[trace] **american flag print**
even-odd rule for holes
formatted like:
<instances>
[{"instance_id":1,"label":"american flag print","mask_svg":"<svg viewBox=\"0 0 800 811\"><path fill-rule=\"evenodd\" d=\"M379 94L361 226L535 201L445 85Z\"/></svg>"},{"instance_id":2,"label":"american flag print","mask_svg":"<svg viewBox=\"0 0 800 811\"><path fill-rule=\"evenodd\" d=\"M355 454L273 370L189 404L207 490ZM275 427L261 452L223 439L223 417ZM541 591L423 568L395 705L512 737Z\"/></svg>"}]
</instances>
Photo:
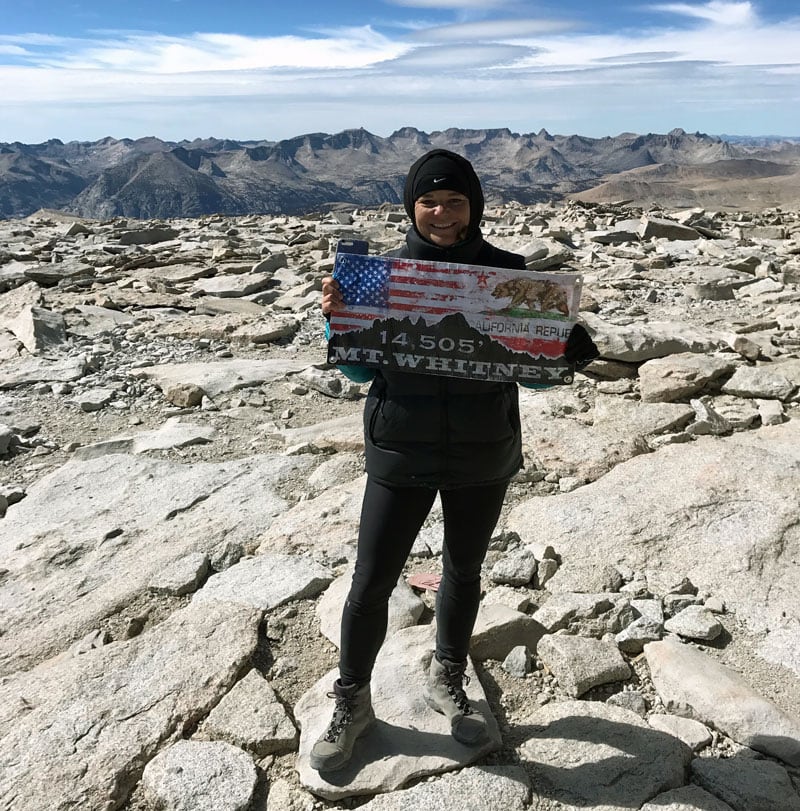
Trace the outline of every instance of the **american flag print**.
<instances>
[{"instance_id":1,"label":"american flag print","mask_svg":"<svg viewBox=\"0 0 800 811\"><path fill-rule=\"evenodd\" d=\"M427 328L434 330L441 322L456 323L447 317L460 314L459 324L472 331L464 346L474 344L473 360L481 360L483 346L490 350L493 343L532 359L555 359L562 358L566 339L577 317L581 280L579 274L551 274L450 263L430 262L400 258L337 253L333 276L338 282L345 304L344 310L331 313L330 326L333 344L355 346L361 336L369 342L379 330L381 336L402 334L400 324L413 323L417 336ZM381 356L374 365L391 363L390 356ZM450 342L437 340L437 346L449 347ZM485 337L485 342L473 339L476 332Z\"/></svg>"}]
</instances>

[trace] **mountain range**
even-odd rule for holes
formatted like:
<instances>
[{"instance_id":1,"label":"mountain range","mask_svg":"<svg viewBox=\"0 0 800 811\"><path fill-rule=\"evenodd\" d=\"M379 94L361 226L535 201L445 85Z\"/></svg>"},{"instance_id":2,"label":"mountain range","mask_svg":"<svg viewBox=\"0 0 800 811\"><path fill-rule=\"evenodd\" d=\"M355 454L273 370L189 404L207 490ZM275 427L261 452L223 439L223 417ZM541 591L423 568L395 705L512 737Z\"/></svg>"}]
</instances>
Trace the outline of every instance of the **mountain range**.
<instances>
[{"instance_id":1,"label":"mountain range","mask_svg":"<svg viewBox=\"0 0 800 811\"><path fill-rule=\"evenodd\" d=\"M41 209L55 209L98 220L119 216L144 219L200 216L210 214L300 214L342 204L365 207L401 202L405 173L413 161L430 148L442 147L462 153L475 164L490 204L515 200L527 204L575 196L588 201L625 199L642 204L750 207L800 205L800 140L725 138L675 129L665 134L623 134L601 138L547 133L518 134L506 129L450 129L428 133L406 126L383 138L360 128L333 134L313 133L275 142L208 138L176 143L153 138L117 139L109 137L93 142L0 143L0 218L21 218Z\"/></svg>"}]
</instances>

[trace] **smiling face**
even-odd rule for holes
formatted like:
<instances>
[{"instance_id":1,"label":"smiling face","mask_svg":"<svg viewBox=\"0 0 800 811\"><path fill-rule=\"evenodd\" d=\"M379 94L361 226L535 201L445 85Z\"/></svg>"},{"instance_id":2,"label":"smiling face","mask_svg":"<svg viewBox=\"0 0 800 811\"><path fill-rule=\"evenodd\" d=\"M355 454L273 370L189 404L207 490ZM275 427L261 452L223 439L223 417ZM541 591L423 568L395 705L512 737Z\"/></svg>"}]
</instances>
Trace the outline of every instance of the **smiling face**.
<instances>
[{"instance_id":1,"label":"smiling face","mask_svg":"<svg viewBox=\"0 0 800 811\"><path fill-rule=\"evenodd\" d=\"M419 197L414 204L415 221L417 230L423 238L440 247L448 247L463 239L466 235L470 220L470 203L466 196L458 192L441 189L427 192Z\"/></svg>"}]
</instances>

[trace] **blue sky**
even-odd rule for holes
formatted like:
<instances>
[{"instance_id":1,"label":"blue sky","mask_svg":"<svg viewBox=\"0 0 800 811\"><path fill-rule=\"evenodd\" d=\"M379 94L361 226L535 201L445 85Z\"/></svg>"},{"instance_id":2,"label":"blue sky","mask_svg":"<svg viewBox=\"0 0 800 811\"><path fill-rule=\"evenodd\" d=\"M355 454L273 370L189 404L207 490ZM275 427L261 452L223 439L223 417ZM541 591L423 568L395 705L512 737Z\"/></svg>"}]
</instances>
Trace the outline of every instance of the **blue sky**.
<instances>
[{"instance_id":1,"label":"blue sky","mask_svg":"<svg viewBox=\"0 0 800 811\"><path fill-rule=\"evenodd\" d=\"M800 135L800 5L797 0L612 2L577 0L526 3L521 0L406 0L348 1L166 0L4 0L0 26L0 141L89 140L153 135L170 141L206 137L277 140L309 132L334 132L359 126L384 137L403 125L429 131L451 127L507 127L517 132L575 133L597 137L625 132L665 132L675 127L712 133Z\"/></svg>"}]
</instances>

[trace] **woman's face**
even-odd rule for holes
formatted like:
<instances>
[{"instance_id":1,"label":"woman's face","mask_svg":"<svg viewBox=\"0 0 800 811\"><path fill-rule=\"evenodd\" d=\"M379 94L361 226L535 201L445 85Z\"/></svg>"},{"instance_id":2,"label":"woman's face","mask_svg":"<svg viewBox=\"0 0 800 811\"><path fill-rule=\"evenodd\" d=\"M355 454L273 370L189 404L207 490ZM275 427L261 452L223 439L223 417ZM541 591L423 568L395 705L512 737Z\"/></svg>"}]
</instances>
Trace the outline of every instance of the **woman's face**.
<instances>
[{"instance_id":1,"label":"woman's face","mask_svg":"<svg viewBox=\"0 0 800 811\"><path fill-rule=\"evenodd\" d=\"M417 230L421 236L436 245L443 247L451 246L465 237L470 221L470 209L469 198L458 192L438 189L421 195L415 202L415 218Z\"/></svg>"}]
</instances>

